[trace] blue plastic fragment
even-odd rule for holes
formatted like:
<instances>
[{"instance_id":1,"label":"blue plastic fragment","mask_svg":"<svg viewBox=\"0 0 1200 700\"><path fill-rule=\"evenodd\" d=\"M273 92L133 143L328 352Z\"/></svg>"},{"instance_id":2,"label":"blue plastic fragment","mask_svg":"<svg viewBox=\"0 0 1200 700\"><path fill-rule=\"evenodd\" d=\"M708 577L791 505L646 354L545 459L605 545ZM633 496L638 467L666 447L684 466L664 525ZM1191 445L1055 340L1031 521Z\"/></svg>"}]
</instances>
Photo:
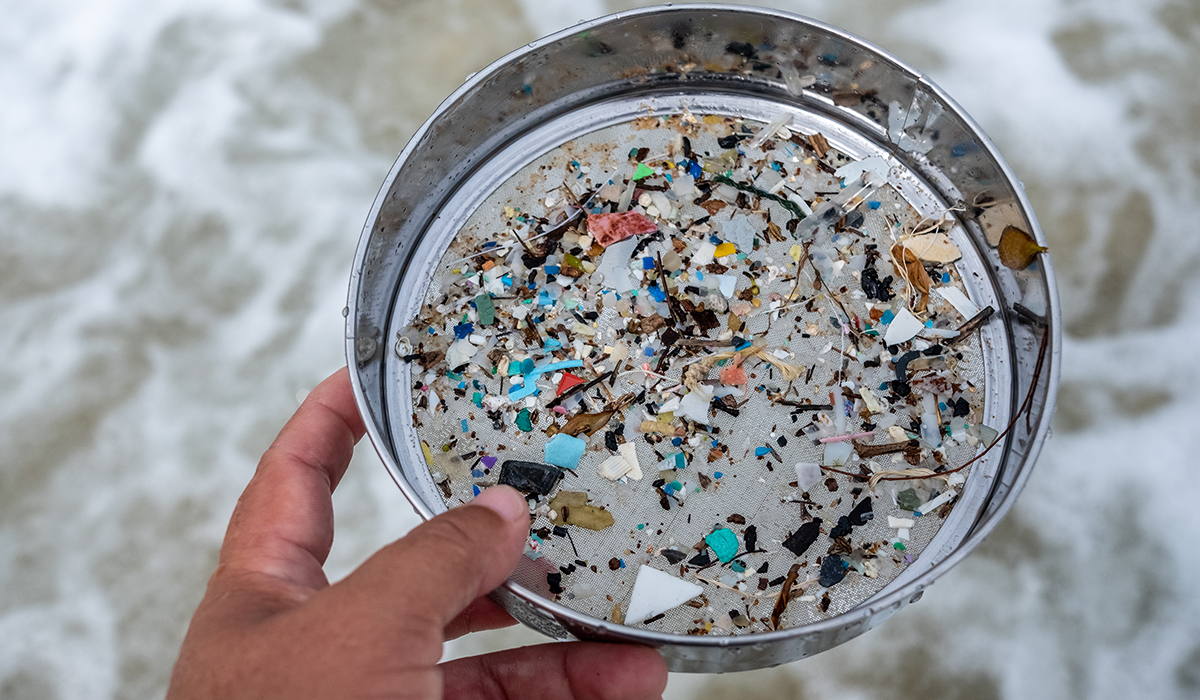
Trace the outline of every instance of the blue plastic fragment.
<instances>
[{"instance_id":1,"label":"blue plastic fragment","mask_svg":"<svg viewBox=\"0 0 1200 700\"><path fill-rule=\"evenodd\" d=\"M474 330L473 323L467 322L468 323L459 324L454 326L454 332L456 340L465 338L471 334Z\"/></svg>"},{"instance_id":2,"label":"blue plastic fragment","mask_svg":"<svg viewBox=\"0 0 1200 700\"><path fill-rule=\"evenodd\" d=\"M463 433L469 432L469 427L467 419L461 419L461 428Z\"/></svg>"},{"instance_id":3,"label":"blue plastic fragment","mask_svg":"<svg viewBox=\"0 0 1200 700\"><path fill-rule=\"evenodd\" d=\"M556 265L546 265L544 269L547 274L552 274L557 275L560 271L560 266Z\"/></svg>"},{"instance_id":4,"label":"blue plastic fragment","mask_svg":"<svg viewBox=\"0 0 1200 700\"><path fill-rule=\"evenodd\" d=\"M943 272L942 276L942 280L943 284L946 284L950 283L951 279L951 275L947 272Z\"/></svg>"},{"instance_id":5,"label":"blue plastic fragment","mask_svg":"<svg viewBox=\"0 0 1200 700\"><path fill-rule=\"evenodd\" d=\"M769 453L772 450L768 447L755 447L755 455L759 457L763 456Z\"/></svg>"},{"instance_id":6,"label":"blue plastic fragment","mask_svg":"<svg viewBox=\"0 0 1200 700\"><path fill-rule=\"evenodd\" d=\"M654 257L650 256L646 256L642 258L643 270L650 270L655 268L655 261Z\"/></svg>"},{"instance_id":7,"label":"blue plastic fragment","mask_svg":"<svg viewBox=\"0 0 1200 700\"><path fill-rule=\"evenodd\" d=\"M648 290L653 299L657 302L663 302L666 298L666 293L656 285L649 286Z\"/></svg>"},{"instance_id":8,"label":"blue plastic fragment","mask_svg":"<svg viewBox=\"0 0 1200 700\"><path fill-rule=\"evenodd\" d=\"M867 203L869 208L872 210L878 210L881 205L881 201L868 201Z\"/></svg>"},{"instance_id":9,"label":"blue plastic fragment","mask_svg":"<svg viewBox=\"0 0 1200 700\"><path fill-rule=\"evenodd\" d=\"M655 355L655 351L653 347L648 347L644 348L643 354L648 357L652 357Z\"/></svg>"},{"instance_id":10,"label":"blue plastic fragment","mask_svg":"<svg viewBox=\"0 0 1200 700\"><path fill-rule=\"evenodd\" d=\"M485 476L482 470L474 469L470 471L473 478L482 478Z\"/></svg>"},{"instance_id":11,"label":"blue plastic fragment","mask_svg":"<svg viewBox=\"0 0 1200 700\"><path fill-rule=\"evenodd\" d=\"M715 471L713 475L715 477L714 478L718 479L722 478L723 474L723 473L719 471Z\"/></svg>"},{"instance_id":12,"label":"blue plastic fragment","mask_svg":"<svg viewBox=\"0 0 1200 700\"><path fill-rule=\"evenodd\" d=\"M696 161L692 160L693 161L689 161L688 169L688 173L694 178L699 178L702 174L702 169L700 165Z\"/></svg>"},{"instance_id":13,"label":"blue plastic fragment","mask_svg":"<svg viewBox=\"0 0 1200 700\"><path fill-rule=\"evenodd\" d=\"M477 497L481 494L481 490L479 489L478 485L472 485L473 493L473 495Z\"/></svg>"},{"instance_id":14,"label":"blue plastic fragment","mask_svg":"<svg viewBox=\"0 0 1200 700\"><path fill-rule=\"evenodd\" d=\"M557 433L550 440L546 442L544 447L545 463L572 470L576 468L586 449L586 441L563 433Z\"/></svg>"},{"instance_id":15,"label":"blue plastic fragment","mask_svg":"<svg viewBox=\"0 0 1200 700\"><path fill-rule=\"evenodd\" d=\"M537 393L539 391L534 384L534 379L541 374L558 370L580 367L584 364L581 360L570 360L547 364L539 367L534 367L532 359L528 358L522 362L522 372L526 377L523 387L512 387L509 392L509 399L515 401Z\"/></svg>"},{"instance_id":16,"label":"blue plastic fragment","mask_svg":"<svg viewBox=\"0 0 1200 700\"><path fill-rule=\"evenodd\" d=\"M680 446L682 443L682 438L678 437L676 437L671 440L673 446Z\"/></svg>"},{"instance_id":17,"label":"blue plastic fragment","mask_svg":"<svg viewBox=\"0 0 1200 700\"><path fill-rule=\"evenodd\" d=\"M883 312L880 323L884 325L888 324L895 318L895 314L889 309Z\"/></svg>"},{"instance_id":18,"label":"blue plastic fragment","mask_svg":"<svg viewBox=\"0 0 1200 700\"><path fill-rule=\"evenodd\" d=\"M545 351L551 351L556 350L561 348L562 346L561 342L555 338L547 338L544 347Z\"/></svg>"}]
</instances>

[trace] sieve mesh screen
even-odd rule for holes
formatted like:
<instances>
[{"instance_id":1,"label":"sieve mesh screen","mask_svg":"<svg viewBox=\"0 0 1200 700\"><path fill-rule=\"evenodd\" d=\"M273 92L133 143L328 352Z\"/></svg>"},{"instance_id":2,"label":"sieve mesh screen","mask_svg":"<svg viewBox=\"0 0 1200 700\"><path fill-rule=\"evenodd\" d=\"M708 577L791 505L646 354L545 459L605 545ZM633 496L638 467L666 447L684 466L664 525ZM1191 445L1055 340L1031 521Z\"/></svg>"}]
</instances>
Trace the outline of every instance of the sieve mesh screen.
<instances>
[{"instance_id":1,"label":"sieve mesh screen","mask_svg":"<svg viewBox=\"0 0 1200 700\"><path fill-rule=\"evenodd\" d=\"M555 353L534 348L505 307L519 303L516 292L494 295L499 320L490 331L509 330L486 355L456 374L444 361L410 367L417 433L428 448L429 468L450 506L472 499L477 489L496 483L501 462L508 459L543 462L547 427L563 426L565 418L544 407L556 390L550 376L543 376L531 433L515 426L518 404L499 407L499 430L474 395L506 397L512 381L494 365L527 353L539 363L573 357L571 339L583 339L584 356L595 346L592 368L571 369L587 379L613 369L616 377L586 391L578 411L599 412L616 397L648 394L610 419L606 430L622 425L622 439L634 445L645 478L616 483L597 475L597 466L611 455L602 431L593 436L576 470L566 470L557 490L583 492L612 515L614 525L599 531L568 525L569 537L555 535L546 500L536 504L529 551L513 576L514 582L583 613L610 620L617 604L626 610L639 565L647 564L704 586L700 607L676 606L644 627L679 634L741 634L771 630L770 615L788 567L800 562L799 583L818 579L821 559L839 545L827 533L865 497L872 496L874 518L853 528L844 558L855 562L842 581L826 589L814 582L793 594L784 619L789 628L845 612L879 592L925 549L944 521L936 512L917 517L896 505L895 493L915 486L922 501L948 486L939 479L880 483L873 494L862 480L826 471L806 492L797 486L796 463L823 463L825 446L814 444L816 436L863 432L862 398L846 406L843 383L885 394L896 373L879 338L868 334L872 304L855 273L866 244L877 244L879 277L893 276L891 306L898 310L909 297L887 251L899 237L937 221L953 241L965 237L953 217L913 194L911 179L899 188L894 171L886 184L866 189L855 226L819 228L809 250L828 250L840 269L819 285L811 263L799 268L791 252L797 243L785 228L780 242L768 240L765 213L779 226L796 217L782 202L750 195L713 213L694 202L696 189L672 201L680 215L657 218L662 238L646 243L638 258L674 254L673 238L689 243L685 257L711 234L726 240L738 216L753 219L756 244L727 274L737 275L736 292L729 300L684 291L703 287L693 274L675 283L676 294L723 308L742 302L750 307L736 336L782 352L781 362L802 367L804 376L791 382L761 358L743 362L749 382L734 415L709 409L708 430L690 429L676 447L669 438L651 443L637 426L656 417L646 406L659 389L678 385L687 365L728 347L690 347L661 366L662 380L630 367L657 369L664 347L649 357L627 329L628 318L655 312L670 318L668 304L647 299L644 282L637 297L600 291L590 274L571 284L538 325L540 339L555 337L564 347ZM676 118L649 117L604 128L574 139L531 161L490 193L450 244L427 287L423 310L403 335L410 352L446 351L457 327L471 320L483 261L520 269L522 249L510 231L522 228L521 216L550 218L573 212L572 202L603 203L596 189L611 184L623 192L641 162L656 171L641 182L675 195L682 191L655 163L680 163L679 134L687 133L694 160L714 162L730 151L717 140L744 129L750 138L764 125L727 118L695 118L693 123ZM832 150L820 159L806 138L776 139L761 151L760 162L778 161L789 179L784 186L813 207L854 187L830 171L853 160ZM985 396L985 358L977 336L939 354L944 365L938 424L948 424L954 395L969 402L968 424L980 424ZM730 528L738 536L739 554L732 563L688 566L714 527ZM673 475L687 493L682 502L653 488L661 463L685 452L686 466ZM780 544L809 517L822 521L822 534L799 558ZM862 461L855 456L841 469L853 472L912 468L900 452ZM961 435L944 441L944 464L960 466L981 448ZM937 294L929 296L929 308L940 327L955 327L966 320ZM938 284L970 291L961 263L937 266ZM593 340L571 331L579 319L566 308L568 298L578 302L574 312L596 311ZM910 405L902 400L887 408L902 429L919 435ZM888 515L916 520L901 551ZM809 411L772 400L781 396L788 402L833 403L835 410ZM632 361L613 362L602 349L624 344ZM755 527L759 551L745 553L745 531ZM520 235L530 246L540 244L535 224ZM535 278L532 307L547 284L544 273ZM561 574L562 594L553 594L546 574ZM660 552L677 548L686 558L674 565ZM891 441L881 427L862 443ZM728 313L722 312L710 338L727 328ZM495 254L478 256L486 242L500 243ZM686 225L708 215L708 232ZM759 292L748 302L738 296L757 284ZM571 245L562 243L556 257L560 265ZM527 278L513 270L513 291ZM834 431L835 411L842 411L844 425ZM756 155L748 137L737 147ZM473 329L483 336L489 329L476 320ZM968 244L958 246L965 257L975 254ZM838 326L848 323L855 329L853 337ZM773 180L764 168L756 182ZM499 460L488 469L484 455ZM770 313L772 300L785 307Z\"/></svg>"}]
</instances>

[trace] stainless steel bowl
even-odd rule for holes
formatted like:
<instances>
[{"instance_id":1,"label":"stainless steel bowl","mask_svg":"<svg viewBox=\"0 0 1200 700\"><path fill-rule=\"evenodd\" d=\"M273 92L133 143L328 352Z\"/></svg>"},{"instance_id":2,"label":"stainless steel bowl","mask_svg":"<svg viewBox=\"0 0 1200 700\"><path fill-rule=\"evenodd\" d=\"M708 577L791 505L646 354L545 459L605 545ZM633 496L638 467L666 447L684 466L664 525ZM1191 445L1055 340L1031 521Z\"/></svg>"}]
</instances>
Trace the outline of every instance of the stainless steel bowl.
<instances>
[{"instance_id":1,"label":"stainless steel bowl","mask_svg":"<svg viewBox=\"0 0 1200 700\"><path fill-rule=\"evenodd\" d=\"M410 425L407 373L392 348L398 331L415 315L445 245L488 192L523 165L572 138L633 119L647 109L666 113L686 102L695 113L741 114L760 119L783 108L822 128L841 149L860 155L885 152L901 161L922 190L932 194L944 209L961 205L958 219L972 252L968 266L975 289L997 303L997 318L983 335L993 416L1016 417L1029 395L1028 411L979 470L967 507L959 507L915 563L872 598L843 613L821 621L779 631L741 636L685 636L638 629L584 615L547 599L510 580L493 595L516 619L553 638L641 643L658 648L674 672L725 672L767 667L809 656L854 638L920 598L926 587L975 548L1008 512L1029 475L1049 428L1059 373L1060 329L1058 301L1048 256L1021 272L1003 266L993 245L1003 225L1016 225L1044 245L1044 238L1018 180L979 126L928 78L871 43L814 20L772 10L714 5L679 5L624 12L574 26L515 51L472 77L444 102L408 143L383 183L364 227L350 281L345 344L354 388L371 439L389 472L423 519L446 509L421 457L420 443Z\"/></svg>"}]
</instances>

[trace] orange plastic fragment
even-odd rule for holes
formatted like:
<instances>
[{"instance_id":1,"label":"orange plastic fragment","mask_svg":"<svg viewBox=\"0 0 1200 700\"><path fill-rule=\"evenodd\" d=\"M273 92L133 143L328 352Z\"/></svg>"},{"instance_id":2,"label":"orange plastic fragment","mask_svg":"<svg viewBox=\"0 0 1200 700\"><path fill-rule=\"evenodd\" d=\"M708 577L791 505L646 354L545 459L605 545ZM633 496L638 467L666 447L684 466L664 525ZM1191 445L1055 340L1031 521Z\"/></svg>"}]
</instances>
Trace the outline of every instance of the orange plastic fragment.
<instances>
[{"instance_id":1,"label":"orange plastic fragment","mask_svg":"<svg viewBox=\"0 0 1200 700\"><path fill-rule=\"evenodd\" d=\"M722 384L729 386L733 386L744 385L748 383L748 378L745 372L741 367L741 356L736 356L732 364L721 370L719 377Z\"/></svg>"},{"instance_id":2,"label":"orange plastic fragment","mask_svg":"<svg viewBox=\"0 0 1200 700\"><path fill-rule=\"evenodd\" d=\"M482 265L482 270L486 271L490 269L495 266L495 262L491 260L486 260Z\"/></svg>"},{"instance_id":3,"label":"orange plastic fragment","mask_svg":"<svg viewBox=\"0 0 1200 700\"><path fill-rule=\"evenodd\" d=\"M568 372L564 372L557 389L557 395L560 396L572 387L584 383L583 379Z\"/></svg>"}]
</instances>

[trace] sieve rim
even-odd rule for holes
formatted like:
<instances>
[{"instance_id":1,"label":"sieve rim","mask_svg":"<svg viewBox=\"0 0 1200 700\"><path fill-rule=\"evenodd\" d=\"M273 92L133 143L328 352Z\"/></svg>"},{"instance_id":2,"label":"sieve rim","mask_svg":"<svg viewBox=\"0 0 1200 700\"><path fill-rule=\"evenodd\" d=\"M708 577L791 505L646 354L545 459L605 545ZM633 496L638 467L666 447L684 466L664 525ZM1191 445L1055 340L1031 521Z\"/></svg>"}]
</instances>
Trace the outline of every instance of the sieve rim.
<instances>
[{"instance_id":1,"label":"sieve rim","mask_svg":"<svg viewBox=\"0 0 1200 700\"><path fill-rule=\"evenodd\" d=\"M989 513L981 511L961 542L951 552L913 580L887 594L873 596L849 610L826 619L780 630L743 635L693 636L637 628L581 613L544 597L508 579L501 588L574 631L585 630L610 638L654 646L717 648L759 645L843 629L857 623L868 622L877 614L915 602L929 585L978 547L1008 513L1027 482L1049 432L1061 369L1061 311L1054 272L1049 256L1043 255L1038 263L1046 285L1047 362L1034 388L1044 400L1044 407L1024 451L1023 461L1031 467L1020 470L1009 489ZM959 103L925 74L874 43L820 20L781 10L749 6L697 3L646 7L614 13L568 27L509 52L476 73L450 94L416 131L394 161L368 213L355 255L348 290L345 345L348 364L355 365L358 350L356 336L359 291L373 229L402 166L416 153L422 141L459 99L531 52L595 28L648 15L704 13L751 15L798 24L846 41L871 52L936 96L967 128L1010 185L1021 214L1031 224L1029 234L1042 246L1047 241L1020 181L982 127ZM410 483L399 476L401 471L376 420L371 420L361 374L351 371L350 376L356 403L364 414L368 437L392 478L424 522L436 515ZM1004 446L1006 454L1016 436L1009 435ZM1023 395L1024 387L1016 387L1014 403ZM1005 330L1011 336L1010 321L1006 321Z\"/></svg>"}]
</instances>

